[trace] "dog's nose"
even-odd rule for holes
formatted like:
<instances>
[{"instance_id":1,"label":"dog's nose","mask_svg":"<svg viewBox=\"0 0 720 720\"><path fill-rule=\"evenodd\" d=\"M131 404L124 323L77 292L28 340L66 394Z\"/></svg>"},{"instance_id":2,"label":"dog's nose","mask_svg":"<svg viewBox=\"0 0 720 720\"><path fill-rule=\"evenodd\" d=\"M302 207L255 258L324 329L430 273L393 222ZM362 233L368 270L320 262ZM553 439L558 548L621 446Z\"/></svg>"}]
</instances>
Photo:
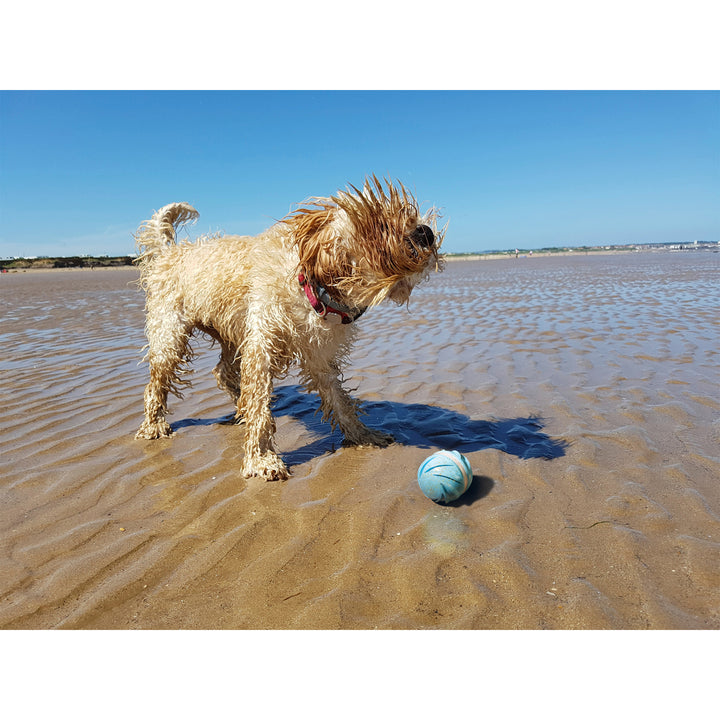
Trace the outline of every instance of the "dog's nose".
<instances>
[{"instance_id":1,"label":"dog's nose","mask_svg":"<svg viewBox=\"0 0 720 720\"><path fill-rule=\"evenodd\" d=\"M419 225L411 234L411 239L413 243L422 248L427 248L432 246L435 240L433 232L427 225Z\"/></svg>"}]
</instances>

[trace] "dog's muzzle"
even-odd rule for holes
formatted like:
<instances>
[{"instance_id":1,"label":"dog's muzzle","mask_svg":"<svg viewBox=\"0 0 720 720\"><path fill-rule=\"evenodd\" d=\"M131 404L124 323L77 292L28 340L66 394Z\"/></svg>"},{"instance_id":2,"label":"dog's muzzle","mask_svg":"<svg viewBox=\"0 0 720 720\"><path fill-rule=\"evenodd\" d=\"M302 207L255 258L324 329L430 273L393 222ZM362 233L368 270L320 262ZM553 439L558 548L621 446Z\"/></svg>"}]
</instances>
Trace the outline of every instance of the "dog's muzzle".
<instances>
[{"instance_id":1,"label":"dog's muzzle","mask_svg":"<svg viewBox=\"0 0 720 720\"><path fill-rule=\"evenodd\" d=\"M432 247L435 241L434 232L426 225L418 225L407 238L407 243L409 246L414 257L417 258L420 253Z\"/></svg>"},{"instance_id":2,"label":"dog's muzzle","mask_svg":"<svg viewBox=\"0 0 720 720\"><path fill-rule=\"evenodd\" d=\"M430 227L426 225L420 225L410 234L410 239L413 244L421 248L426 249L430 247L434 244L435 240L434 234Z\"/></svg>"}]
</instances>

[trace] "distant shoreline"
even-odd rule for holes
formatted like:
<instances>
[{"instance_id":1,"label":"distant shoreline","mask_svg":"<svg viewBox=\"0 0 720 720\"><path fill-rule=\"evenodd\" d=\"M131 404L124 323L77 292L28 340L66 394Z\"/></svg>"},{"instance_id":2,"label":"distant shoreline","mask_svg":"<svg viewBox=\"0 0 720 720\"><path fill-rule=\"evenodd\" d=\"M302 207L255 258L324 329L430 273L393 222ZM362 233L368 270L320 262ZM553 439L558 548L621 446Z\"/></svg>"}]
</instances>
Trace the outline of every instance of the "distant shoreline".
<instances>
[{"instance_id":1,"label":"distant shoreline","mask_svg":"<svg viewBox=\"0 0 720 720\"><path fill-rule=\"evenodd\" d=\"M448 261L471 260L492 260L514 258L556 257L579 255L586 256L593 255L597 256L610 255L631 255L639 252L644 253L671 252L720 252L720 247L716 242L692 244L659 244L616 246L584 246L572 248L551 248L492 251L473 253L447 253L444 258Z\"/></svg>"},{"instance_id":2,"label":"distant shoreline","mask_svg":"<svg viewBox=\"0 0 720 720\"><path fill-rule=\"evenodd\" d=\"M470 253L445 253L444 258L450 262L469 260L493 260L513 258L557 257L562 256L614 255L655 252L719 252L720 248L716 243L703 243L696 245L692 244L678 245L645 245L598 247L556 248L548 248L529 250L511 250ZM97 269L102 270L124 268L134 268L135 256L95 257L73 257L13 258L0 261L0 269L3 273L47 270L76 270L80 269L93 270Z\"/></svg>"},{"instance_id":3,"label":"distant shoreline","mask_svg":"<svg viewBox=\"0 0 720 720\"><path fill-rule=\"evenodd\" d=\"M5 260L0 260L0 271L5 272L18 272L43 270L106 269L129 268L134 267L134 257L130 256L100 257L71 256L67 257L16 258Z\"/></svg>"}]
</instances>

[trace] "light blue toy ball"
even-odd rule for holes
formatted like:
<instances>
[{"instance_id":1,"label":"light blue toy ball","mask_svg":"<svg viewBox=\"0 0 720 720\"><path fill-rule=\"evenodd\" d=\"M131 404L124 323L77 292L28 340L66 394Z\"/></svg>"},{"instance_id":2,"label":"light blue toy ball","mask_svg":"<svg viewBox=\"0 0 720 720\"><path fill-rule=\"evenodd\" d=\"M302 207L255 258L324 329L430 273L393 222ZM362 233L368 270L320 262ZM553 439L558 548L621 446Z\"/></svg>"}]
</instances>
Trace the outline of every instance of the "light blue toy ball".
<instances>
[{"instance_id":1,"label":"light blue toy ball","mask_svg":"<svg viewBox=\"0 0 720 720\"><path fill-rule=\"evenodd\" d=\"M435 502L444 503L452 502L461 496L471 485L473 476L471 467L467 458L457 451L440 450L427 458L418 469L418 483L424 495Z\"/></svg>"}]
</instances>

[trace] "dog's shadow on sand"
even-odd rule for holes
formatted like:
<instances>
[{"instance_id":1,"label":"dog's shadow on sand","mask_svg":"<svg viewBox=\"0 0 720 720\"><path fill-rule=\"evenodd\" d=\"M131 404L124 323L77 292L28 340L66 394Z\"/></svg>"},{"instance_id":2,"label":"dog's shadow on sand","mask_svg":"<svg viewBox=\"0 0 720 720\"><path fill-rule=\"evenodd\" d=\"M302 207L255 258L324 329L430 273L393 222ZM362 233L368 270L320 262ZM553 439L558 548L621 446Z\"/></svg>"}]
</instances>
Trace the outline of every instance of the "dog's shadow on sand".
<instances>
[{"instance_id":1,"label":"dog's shadow on sand","mask_svg":"<svg viewBox=\"0 0 720 720\"><path fill-rule=\"evenodd\" d=\"M367 401L362 404L364 412L363 421L371 427L391 434L399 444L436 450L441 449L470 453L486 449L497 449L522 459L537 458L551 460L564 456L568 443L561 439L553 439L543 432L544 423L540 416L509 419L475 420L455 411L424 404L409 404L387 401ZM342 445L343 436L339 430L331 431L329 425L321 420L318 396L304 392L298 384L275 388L272 412L276 417L289 416L301 422L311 431L320 437L302 447L280 454L288 466L304 463L333 451ZM458 500L450 505L471 503L487 495L494 484L490 478L475 476L471 488ZM234 422L232 415L214 419L185 419L172 424L173 430L193 425L224 424Z\"/></svg>"}]
</instances>

